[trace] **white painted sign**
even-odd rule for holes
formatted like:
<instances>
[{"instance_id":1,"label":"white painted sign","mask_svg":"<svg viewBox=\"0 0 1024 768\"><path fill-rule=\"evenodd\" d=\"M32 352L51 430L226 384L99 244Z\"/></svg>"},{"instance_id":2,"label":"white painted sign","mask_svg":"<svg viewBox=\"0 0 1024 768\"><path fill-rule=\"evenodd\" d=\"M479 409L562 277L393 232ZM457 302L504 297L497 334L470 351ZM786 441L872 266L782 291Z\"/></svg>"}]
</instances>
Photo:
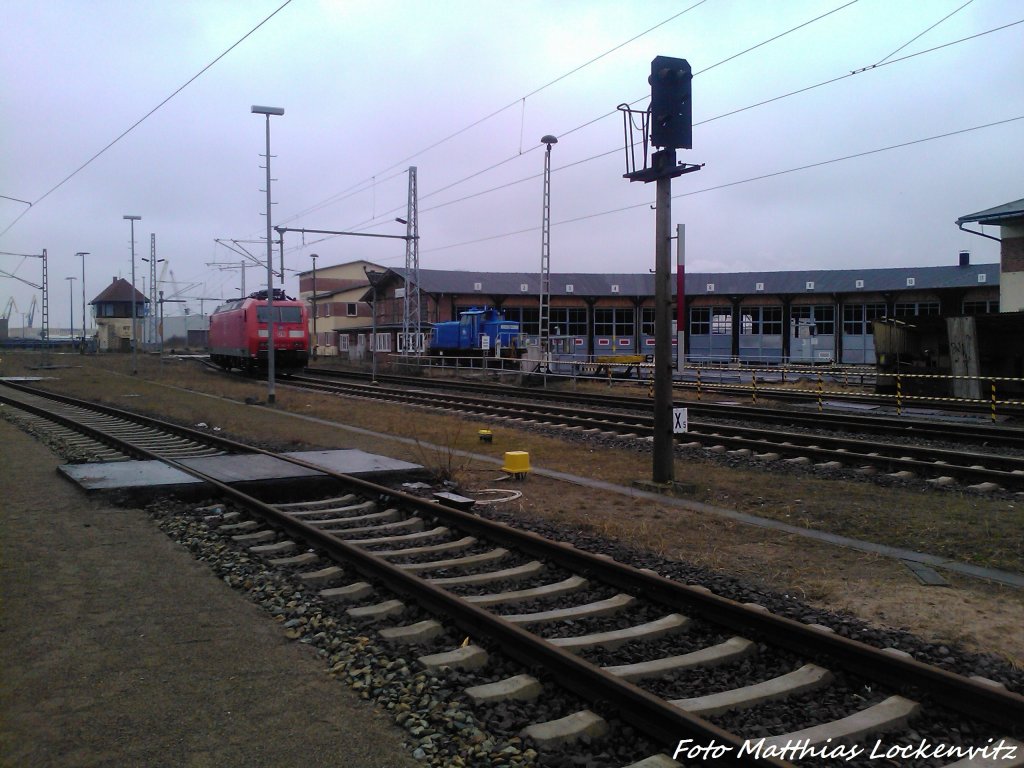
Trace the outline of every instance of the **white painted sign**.
<instances>
[{"instance_id":1,"label":"white painted sign","mask_svg":"<svg viewBox=\"0 0 1024 768\"><path fill-rule=\"evenodd\" d=\"M688 408L673 408L673 434L686 433L688 430Z\"/></svg>"}]
</instances>

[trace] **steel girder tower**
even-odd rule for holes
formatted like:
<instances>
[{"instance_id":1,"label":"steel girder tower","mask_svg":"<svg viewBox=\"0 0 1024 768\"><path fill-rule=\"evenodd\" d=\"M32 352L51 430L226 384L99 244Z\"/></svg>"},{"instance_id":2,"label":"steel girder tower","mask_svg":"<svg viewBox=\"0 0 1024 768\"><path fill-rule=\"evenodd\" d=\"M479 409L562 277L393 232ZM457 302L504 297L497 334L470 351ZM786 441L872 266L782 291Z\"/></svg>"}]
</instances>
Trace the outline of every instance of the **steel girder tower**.
<instances>
[{"instance_id":1,"label":"steel girder tower","mask_svg":"<svg viewBox=\"0 0 1024 768\"><path fill-rule=\"evenodd\" d=\"M550 342L550 158L552 145L557 142L557 138L551 135L545 135L540 141L546 145L543 180L543 201L540 296L539 309L539 333L542 361L541 365L546 369L549 364Z\"/></svg>"},{"instance_id":2,"label":"steel girder tower","mask_svg":"<svg viewBox=\"0 0 1024 768\"><path fill-rule=\"evenodd\" d=\"M43 342L42 351L42 356L44 364L48 363L49 355L49 306L48 283L48 257L47 250L43 248L42 255L42 314L41 337Z\"/></svg>"},{"instance_id":3,"label":"steel girder tower","mask_svg":"<svg viewBox=\"0 0 1024 768\"><path fill-rule=\"evenodd\" d=\"M417 356L423 351L420 342L422 331L420 304L419 255L417 169L414 165L408 168L408 193L406 227L405 291L403 321L403 354L408 355L412 346Z\"/></svg>"},{"instance_id":4,"label":"steel girder tower","mask_svg":"<svg viewBox=\"0 0 1024 768\"><path fill-rule=\"evenodd\" d=\"M157 306L157 277L156 266L157 262L156 253L156 244L155 233L151 233L151 245L149 262L150 274L150 297L149 313L147 317L145 339L148 344L154 344L158 337L158 324L159 320L158 315L154 308Z\"/></svg>"}]
</instances>

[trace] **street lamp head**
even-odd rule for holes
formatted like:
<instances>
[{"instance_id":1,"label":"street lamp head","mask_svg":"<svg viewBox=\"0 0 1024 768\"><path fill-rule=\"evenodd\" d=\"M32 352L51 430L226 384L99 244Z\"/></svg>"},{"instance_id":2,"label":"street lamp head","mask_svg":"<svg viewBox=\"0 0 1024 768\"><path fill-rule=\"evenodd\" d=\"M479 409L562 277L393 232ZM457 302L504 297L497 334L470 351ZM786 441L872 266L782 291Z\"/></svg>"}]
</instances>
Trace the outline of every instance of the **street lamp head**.
<instances>
[{"instance_id":1,"label":"street lamp head","mask_svg":"<svg viewBox=\"0 0 1024 768\"><path fill-rule=\"evenodd\" d=\"M408 223L409 222L405 219L400 217L395 217L395 221L400 224L407 225Z\"/></svg>"},{"instance_id":2,"label":"street lamp head","mask_svg":"<svg viewBox=\"0 0 1024 768\"><path fill-rule=\"evenodd\" d=\"M254 113L268 115L274 115L279 116L284 114L284 109L275 107L253 105L251 108L251 113Z\"/></svg>"},{"instance_id":3,"label":"street lamp head","mask_svg":"<svg viewBox=\"0 0 1024 768\"><path fill-rule=\"evenodd\" d=\"M87 255L90 255L90 252L76 252L75 256L80 257Z\"/></svg>"},{"instance_id":4,"label":"street lamp head","mask_svg":"<svg viewBox=\"0 0 1024 768\"><path fill-rule=\"evenodd\" d=\"M125 220L129 220L134 221L141 220L142 217L138 215L124 215L123 218Z\"/></svg>"},{"instance_id":5,"label":"street lamp head","mask_svg":"<svg viewBox=\"0 0 1024 768\"><path fill-rule=\"evenodd\" d=\"M549 150L551 145L557 143L558 139L554 136L549 134L542 137L540 142L548 146Z\"/></svg>"}]
</instances>

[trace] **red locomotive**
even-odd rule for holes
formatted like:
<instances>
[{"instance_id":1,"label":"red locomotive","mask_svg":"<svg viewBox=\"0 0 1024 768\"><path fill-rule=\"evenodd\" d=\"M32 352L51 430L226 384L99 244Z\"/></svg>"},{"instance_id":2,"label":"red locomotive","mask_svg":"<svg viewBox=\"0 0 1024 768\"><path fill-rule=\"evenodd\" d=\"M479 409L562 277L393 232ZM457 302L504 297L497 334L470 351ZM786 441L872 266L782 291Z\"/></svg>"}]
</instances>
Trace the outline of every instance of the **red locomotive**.
<instances>
[{"instance_id":1,"label":"red locomotive","mask_svg":"<svg viewBox=\"0 0 1024 768\"><path fill-rule=\"evenodd\" d=\"M238 368L248 372L267 368L267 321L268 317L267 294L265 290L220 306L210 315L209 344L212 361L225 369ZM305 367L308 361L310 345L307 308L305 303L286 296L283 290L275 289L273 298L274 358L275 370L283 372Z\"/></svg>"}]
</instances>

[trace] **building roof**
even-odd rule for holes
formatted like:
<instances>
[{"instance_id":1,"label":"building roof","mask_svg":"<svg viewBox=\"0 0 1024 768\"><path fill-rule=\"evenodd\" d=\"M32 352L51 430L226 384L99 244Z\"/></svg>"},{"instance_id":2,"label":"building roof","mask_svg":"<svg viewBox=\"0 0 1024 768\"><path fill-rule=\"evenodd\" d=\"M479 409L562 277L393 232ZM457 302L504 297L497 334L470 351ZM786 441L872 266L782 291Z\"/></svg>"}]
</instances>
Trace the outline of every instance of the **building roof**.
<instances>
[{"instance_id":1,"label":"building roof","mask_svg":"<svg viewBox=\"0 0 1024 768\"><path fill-rule=\"evenodd\" d=\"M722 273L690 272L685 273L685 291L688 296L779 294L848 294L897 291L999 286L1000 265L993 263L979 265L829 270L808 270ZM477 273L458 271L420 269L420 289L426 293L492 296L537 295L540 290L540 273ZM654 275L649 273L631 274L551 273L550 292L552 296L609 297L649 297L654 295L655 284ZM382 282L404 280L404 268L390 269ZM373 295L370 289L361 299L368 302ZM676 279L672 275L672 293L676 291Z\"/></svg>"},{"instance_id":2,"label":"building roof","mask_svg":"<svg viewBox=\"0 0 1024 768\"><path fill-rule=\"evenodd\" d=\"M1016 220L1024 220L1024 198L998 206L963 216L955 220L958 227L964 223L997 224L995 225L1012 223Z\"/></svg>"},{"instance_id":3,"label":"building roof","mask_svg":"<svg viewBox=\"0 0 1024 768\"><path fill-rule=\"evenodd\" d=\"M121 302L130 304L133 300L132 295L134 291L134 300L136 304L141 303L149 303L149 299L143 294L132 286L128 281L122 278L115 278L112 283L91 301L90 305L101 303Z\"/></svg>"}]
</instances>

